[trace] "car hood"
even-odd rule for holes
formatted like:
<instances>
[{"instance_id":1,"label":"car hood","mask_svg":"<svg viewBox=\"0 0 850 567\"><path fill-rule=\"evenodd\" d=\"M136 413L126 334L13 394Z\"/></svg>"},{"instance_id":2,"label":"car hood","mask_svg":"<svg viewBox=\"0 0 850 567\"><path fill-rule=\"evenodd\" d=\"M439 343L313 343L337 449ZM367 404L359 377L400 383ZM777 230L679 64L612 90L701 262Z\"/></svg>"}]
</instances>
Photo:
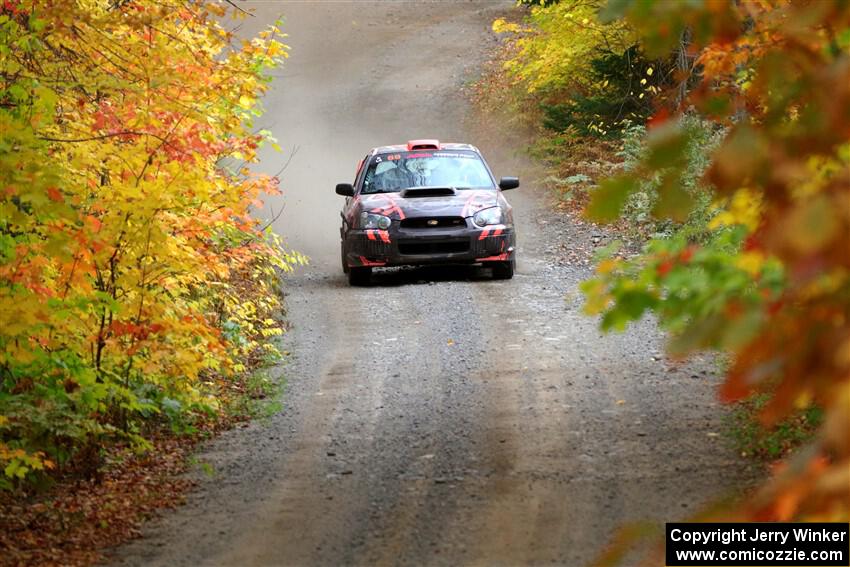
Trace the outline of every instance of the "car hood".
<instances>
[{"instance_id":1,"label":"car hood","mask_svg":"<svg viewBox=\"0 0 850 567\"><path fill-rule=\"evenodd\" d=\"M493 190L458 190L454 194L440 195L424 195L420 193L416 195L401 193L384 193L364 195L359 196L361 210L385 215L395 219L402 219L411 217L434 216L452 216L469 217L482 209L499 205L500 192Z\"/></svg>"}]
</instances>

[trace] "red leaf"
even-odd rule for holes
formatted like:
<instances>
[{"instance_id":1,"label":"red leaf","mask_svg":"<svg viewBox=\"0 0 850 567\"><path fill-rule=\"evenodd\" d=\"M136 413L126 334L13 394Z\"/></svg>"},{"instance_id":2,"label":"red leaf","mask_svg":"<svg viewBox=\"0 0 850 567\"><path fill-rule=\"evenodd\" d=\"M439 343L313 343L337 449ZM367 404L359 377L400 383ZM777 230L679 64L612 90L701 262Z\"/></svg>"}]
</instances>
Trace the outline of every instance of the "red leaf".
<instances>
[{"instance_id":1,"label":"red leaf","mask_svg":"<svg viewBox=\"0 0 850 567\"><path fill-rule=\"evenodd\" d=\"M55 202L62 202L63 198L62 193L55 187L49 187L47 190L48 197Z\"/></svg>"},{"instance_id":2,"label":"red leaf","mask_svg":"<svg viewBox=\"0 0 850 567\"><path fill-rule=\"evenodd\" d=\"M94 232L98 232L102 226L102 222L98 218L91 215L86 216L86 221L90 228Z\"/></svg>"},{"instance_id":3,"label":"red leaf","mask_svg":"<svg viewBox=\"0 0 850 567\"><path fill-rule=\"evenodd\" d=\"M684 250L680 253L679 260L682 263L688 263L692 258L697 247L693 245L690 245Z\"/></svg>"},{"instance_id":4,"label":"red leaf","mask_svg":"<svg viewBox=\"0 0 850 567\"><path fill-rule=\"evenodd\" d=\"M657 270L659 277L664 277L673 269L674 263L670 260L666 260L662 262L662 263L658 265Z\"/></svg>"},{"instance_id":5,"label":"red leaf","mask_svg":"<svg viewBox=\"0 0 850 567\"><path fill-rule=\"evenodd\" d=\"M670 111L666 108L661 108L647 120L647 128L652 129L662 125L669 120L670 116Z\"/></svg>"}]
</instances>

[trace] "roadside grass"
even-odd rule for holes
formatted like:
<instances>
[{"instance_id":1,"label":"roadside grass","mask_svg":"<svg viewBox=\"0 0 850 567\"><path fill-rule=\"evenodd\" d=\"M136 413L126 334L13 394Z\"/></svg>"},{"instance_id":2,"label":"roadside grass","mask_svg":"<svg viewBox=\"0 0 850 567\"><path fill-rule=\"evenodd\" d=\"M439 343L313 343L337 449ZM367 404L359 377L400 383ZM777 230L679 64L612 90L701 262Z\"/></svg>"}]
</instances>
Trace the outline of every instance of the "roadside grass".
<instances>
[{"instance_id":1,"label":"roadside grass","mask_svg":"<svg viewBox=\"0 0 850 567\"><path fill-rule=\"evenodd\" d=\"M267 420L283 409L283 400L286 384L285 377L281 376L276 377L272 375L272 369L284 362L280 359L275 359L268 361L247 376L242 386L242 392L228 407L228 412L234 419L254 419Z\"/></svg>"},{"instance_id":2,"label":"roadside grass","mask_svg":"<svg viewBox=\"0 0 850 567\"><path fill-rule=\"evenodd\" d=\"M599 180L612 175L622 168L623 161L618 154L619 147L615 141L602 139L581 137L576 133L567 131L561 133L541 132L527 150L528 155L547 166L549 174L544 180L545 187L556 196L556 209L578 212L583 211Z\"/></svg>"},{"instance_id":3,"label":"roadside grass","mask_svg":"<svg viewBox=\"0 0 850 567\"><path fill-rule=\"evenodd\" d=\"M754 458L766 462L772 462L783 458L810 440L823 421L823 413L820 407L814 406L799 410L796 414L770 428L766 428L758 421L758 415L769 400L768 396L762 394L753 396L737 404L727 418L727 433L736 450L744 457Z\"/></svg>"}]
</instances>

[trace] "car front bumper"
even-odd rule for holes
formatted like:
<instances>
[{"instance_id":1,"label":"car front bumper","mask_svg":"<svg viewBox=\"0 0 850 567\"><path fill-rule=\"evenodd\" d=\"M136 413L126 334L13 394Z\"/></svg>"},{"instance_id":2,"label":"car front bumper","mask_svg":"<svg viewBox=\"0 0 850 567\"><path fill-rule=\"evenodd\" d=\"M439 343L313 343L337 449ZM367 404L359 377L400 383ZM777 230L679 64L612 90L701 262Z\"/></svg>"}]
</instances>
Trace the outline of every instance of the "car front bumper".
<instances>
[{"instance_id":1,"label":"car front bumper","mask_svg":"<svg viewBox=\"0 0 850 567\"><path fill-rule=\"evenodd\" d=\"M511 261L515 252L515 234L512 227L497 225L484 228L470 227L443 229L402 229L394 223L389 230L349 230L343 242L345 261L349 267L370 267L454 263L463 264Z\"/></svg>"}]
</instances>

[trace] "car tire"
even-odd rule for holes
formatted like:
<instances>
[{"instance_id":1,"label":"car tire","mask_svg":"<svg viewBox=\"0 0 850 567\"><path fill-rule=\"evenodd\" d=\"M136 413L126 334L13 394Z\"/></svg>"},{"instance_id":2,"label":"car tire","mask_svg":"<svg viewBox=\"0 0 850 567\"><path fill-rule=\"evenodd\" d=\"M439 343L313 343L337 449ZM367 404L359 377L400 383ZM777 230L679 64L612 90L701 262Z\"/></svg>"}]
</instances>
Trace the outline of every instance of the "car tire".
<instances>
[{"instance_id":1,"label":"car tire","mask_svg":"<svg viewBox=\"0 0 850 567\"><path fill-rule=\"evenodd\" d=\"M350 268L347 263L344 244L341 243L341 263L342 269L344 274L349 274L350 272Z\"/></svg>"},{"instance_id":2,"label":"car tire","mask_svg":"<svg viewBox=\"0 0 850 567\"><path fill-rule=\"evenodd\" d=\"M511 261L495 263L492 268L493 272L493 279L500 280L505 280L512 279L515 269L515 259L509 260Z\"/></svg>"},{"instance_id":3,"label":"car tire","mask_svg":"<svg viewBox=\"0 0 850 567\"><path fill-rule=\"evenodd\" d=\"M348 273L349 284L352 286L361 286L368 285L371 279L372 267L350 267Z\"/></svg>"}]
</instances>

